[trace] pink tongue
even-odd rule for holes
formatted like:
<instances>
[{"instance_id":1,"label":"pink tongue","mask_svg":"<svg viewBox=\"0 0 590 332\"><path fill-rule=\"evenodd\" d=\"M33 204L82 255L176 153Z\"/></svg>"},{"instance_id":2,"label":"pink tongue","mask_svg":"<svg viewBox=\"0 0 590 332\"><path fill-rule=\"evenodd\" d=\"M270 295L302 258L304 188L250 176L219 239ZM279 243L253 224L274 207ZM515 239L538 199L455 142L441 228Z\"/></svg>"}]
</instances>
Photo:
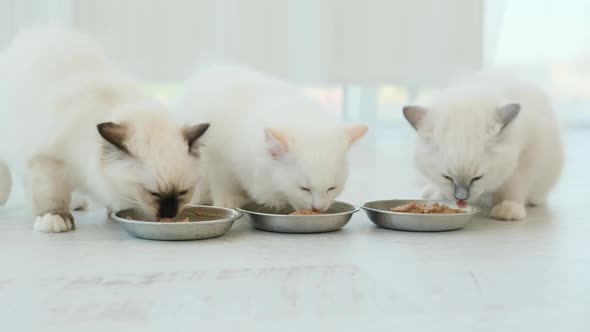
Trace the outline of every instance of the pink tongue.
<instances>
[{"instance_id":1,"label":"pink tongue","mask_svg":"<svg viewBox=\"0 0 590 332\"><path fill-rule=\"evenodd\" d=\"M461 200L457 200L457 202L456 203L459 208L464 208L468 205L467 204L466 202Z\"/></svg>"}]
</instances>

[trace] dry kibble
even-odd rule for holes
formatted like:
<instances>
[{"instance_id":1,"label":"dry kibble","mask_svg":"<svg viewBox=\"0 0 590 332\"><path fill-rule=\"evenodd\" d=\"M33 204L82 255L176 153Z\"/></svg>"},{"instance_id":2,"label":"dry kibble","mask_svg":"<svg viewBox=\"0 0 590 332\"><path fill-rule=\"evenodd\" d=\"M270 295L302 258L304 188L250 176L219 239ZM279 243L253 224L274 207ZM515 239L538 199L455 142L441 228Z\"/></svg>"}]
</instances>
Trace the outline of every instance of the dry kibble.
<instances>
[{"instance_id":1,"label":"dry kibble","mask_svg":"<svg viewBox=\"0 0 590 332\"><path fill-rule=\"evenodd\" d=\"M455 209L447 206L443 204L434 203L431 205L418 204L418 203L414 202L395 207L390 209L391 211L396 212L405 213L428 214L451 214L464 213L464 211L459 209Z\"/></svg>"}]
</instances>

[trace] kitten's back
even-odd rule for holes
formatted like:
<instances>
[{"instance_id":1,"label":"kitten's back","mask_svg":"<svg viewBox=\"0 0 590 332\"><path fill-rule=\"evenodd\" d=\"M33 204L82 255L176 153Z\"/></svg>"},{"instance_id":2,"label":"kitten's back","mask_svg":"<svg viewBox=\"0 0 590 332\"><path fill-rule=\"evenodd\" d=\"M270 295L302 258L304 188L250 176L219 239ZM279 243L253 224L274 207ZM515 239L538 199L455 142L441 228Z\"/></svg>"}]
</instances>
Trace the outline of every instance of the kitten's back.
<instances>
[{"instance_id":1,"label":"kitten's back","mask_svg":"<svg viewBox=\"0 0 590 332\"><path fill-rule=\"evenodd\" d=\"M34 86L38 86L44 83L53 85L55 81L65 80L73 76L107 71L111 71L111 66L99 45L92 40L74 31L58 29L46 29L42 30L31 30L20 34L5 51L0 58L0 66L3 79L10 79Z\"/></svg>"},{"instance_id":2,"label":"kitten's back","mask_svg":"<svg viewBox=\"0 0 590 332\"><path fill-rule=\"evenodd\" d=\"M227 121L231 118L240 118L240 122L248 119L248 114L268 124L275 122L289 122L293 124L299 122L312 126L318 119L335 117L325 115L321 106L309 97L304 95L299 88L275 77L268 76L246 67L238 66L215 65L202 68L195 73L186 83L184 93L177 106L177 110L182 116L194 119L195 115L210 119Z\"/></svg>"},{"instance_id":3,"label":"kitten's back","mask_svg":"<svg viewBox=\"0 0 590 332\"><path fill-rule=\"evenodd\" d=\"M42 29L20 33L0 56L0 131L5 139L0 142L1 157L11 161L18 160L37 151L67 151L62 143L76 142L70 138L79 132L89 133L96 128L90 126L93 120L102 119L108 110L100 103L108 103L109 91L126 91L128 84L118 76L99 45L91 39L76 32L62 29Z\"/></svg>"}]
</instances>

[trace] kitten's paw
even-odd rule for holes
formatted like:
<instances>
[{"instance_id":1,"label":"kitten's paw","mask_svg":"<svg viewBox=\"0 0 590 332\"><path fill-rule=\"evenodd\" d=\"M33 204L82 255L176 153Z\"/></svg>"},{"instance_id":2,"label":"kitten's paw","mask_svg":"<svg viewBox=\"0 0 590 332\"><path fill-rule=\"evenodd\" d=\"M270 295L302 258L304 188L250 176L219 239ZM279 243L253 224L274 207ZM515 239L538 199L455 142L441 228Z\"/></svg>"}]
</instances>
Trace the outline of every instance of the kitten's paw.
<instances>
[{"instance_id":1,"label":"kitten's paw","mask_svg":"<svg viewBox=\"0 0 590 332\"><path fill-rule=\"evenodd\" d=\"M442 197L441 193L440 192L436 187L431 185L427 185L422 191L421 195L423 199L428 199L432 200L437 199L441 199Z\"/></svg>"},{"instance_id":2,"label":"kitten's paw","mask_svg":"<svg viewBox=\"0 0 590 332\"><path fill-rule=\"evenodd\" d=\"M66 232L74 229L74 217L69 213L66 212L62 213L46 213L37 217L35 221L34 227L35 231L49 233L55 233Z\"/></svg>"},{"instance_id":3,"label":"kitten's paw","mask_svg":"<svg viewBox=\"0 0 590 332\"><path fill-rule=\"evenodd\" d=\"M490 214L492 218L503 220L523 220L526 216L526 209L522 204L510 201L502 201L502 202L493 207Z\"/></svg>"}]
</instances>

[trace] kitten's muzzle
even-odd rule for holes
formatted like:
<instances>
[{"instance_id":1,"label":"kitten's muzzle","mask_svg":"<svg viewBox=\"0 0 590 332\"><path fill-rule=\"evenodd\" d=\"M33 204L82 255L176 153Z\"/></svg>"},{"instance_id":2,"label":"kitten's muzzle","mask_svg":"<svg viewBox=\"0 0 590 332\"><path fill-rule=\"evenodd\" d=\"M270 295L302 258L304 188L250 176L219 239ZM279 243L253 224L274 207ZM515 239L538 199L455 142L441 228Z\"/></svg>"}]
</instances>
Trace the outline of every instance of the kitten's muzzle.
<instances>
[{"instance_id":1,"label":"kitten's muzzle","mask_svg":"<svg viewBox=\"0 0 590 332\"><path fill-rule=\"evenodd\" d=\"M179 202L177 195L171 194L166 196L163 196L159 202L158 215L161 218L173 218L178 214Z\"/></svg>"},{"instance_id":2,"label":"kitten's muzzle","mask_svg":"<svg viewBox=\"0 0 590 332\"><path fill-rule=\"evenodd\" d=\"M470 196L469 189L468 187L461 185L455 185L454 191L454 195L455 199L462 201L467 200L469 197Z\"/></svg>"}]
</instances>

